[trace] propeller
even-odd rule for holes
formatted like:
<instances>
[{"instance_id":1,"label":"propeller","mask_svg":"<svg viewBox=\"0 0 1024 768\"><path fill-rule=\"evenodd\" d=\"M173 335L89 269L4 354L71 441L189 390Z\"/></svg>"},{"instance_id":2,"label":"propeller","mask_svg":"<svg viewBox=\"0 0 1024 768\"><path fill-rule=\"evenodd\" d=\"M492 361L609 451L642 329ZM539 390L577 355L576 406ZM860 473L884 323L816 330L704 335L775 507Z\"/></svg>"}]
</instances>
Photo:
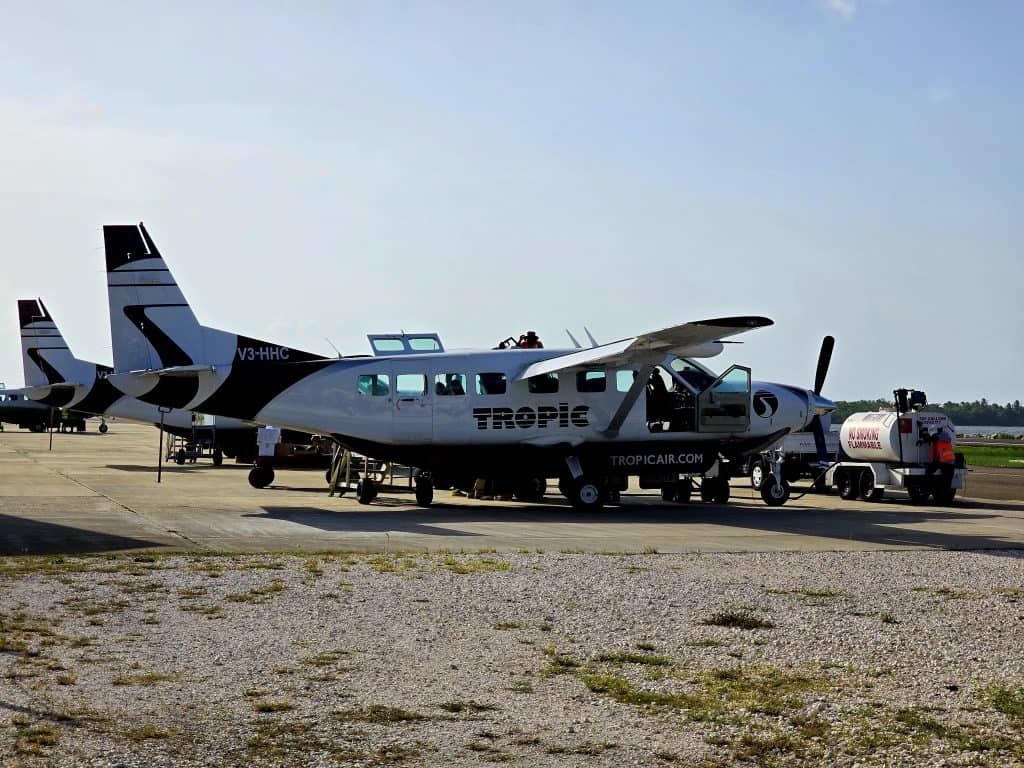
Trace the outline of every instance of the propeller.
<instances>
[{"instance_id":1,"label":"propeller","mask_svg":"<svg viewBox=\"0 0 1024 768\"><path fill-rule=\"evenodd\" d=\"M820 396L823 388L830 364L835 343L834 337L828 335L823 338L818 358L813 391L813 395ZM823 468L828 465L829 461L822 422L820 415L815 414L809 425L814 437L819 463Z\"/></svg>"}]
</instances>

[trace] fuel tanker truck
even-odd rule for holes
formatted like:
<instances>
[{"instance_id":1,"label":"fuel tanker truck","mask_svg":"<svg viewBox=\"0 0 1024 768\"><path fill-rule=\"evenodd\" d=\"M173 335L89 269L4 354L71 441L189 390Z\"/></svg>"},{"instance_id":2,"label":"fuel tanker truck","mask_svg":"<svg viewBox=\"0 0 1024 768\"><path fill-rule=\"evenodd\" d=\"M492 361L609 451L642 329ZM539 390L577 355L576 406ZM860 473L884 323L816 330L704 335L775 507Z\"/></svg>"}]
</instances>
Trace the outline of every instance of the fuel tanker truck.
<instances>
[{"instance_id":1,"label":"fuel tanker truck","mask_svg":"<svg viewBox=\"0 0 1024 768\"><path fill-rule=\"evenodd\" d=\"M945 414L920 410L928 403L925 393L918 390L900 389L894 391L895 409L855 413L843 422L840 432L840 459L826 472L826 483L837 488L842 499L862 498L868 501L877 501L883 498L886 490L903 489L914 504L924 504L932 497L937 504L950 504L958 491L964 487L967 473L963 455L955 452L953 462L941 464L932 459L932 444L940 436L945 435L951 443L955 440L955 428Z\"/></svg>"}]
</instances>

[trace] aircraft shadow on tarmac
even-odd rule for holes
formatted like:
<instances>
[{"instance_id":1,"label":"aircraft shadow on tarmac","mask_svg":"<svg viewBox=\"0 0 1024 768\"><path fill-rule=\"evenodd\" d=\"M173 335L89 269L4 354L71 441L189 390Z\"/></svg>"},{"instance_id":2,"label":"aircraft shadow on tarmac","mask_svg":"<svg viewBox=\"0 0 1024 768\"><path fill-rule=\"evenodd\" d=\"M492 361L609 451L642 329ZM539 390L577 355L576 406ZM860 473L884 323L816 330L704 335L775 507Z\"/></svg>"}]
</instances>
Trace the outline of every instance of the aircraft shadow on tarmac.
<instances>
[{"instance_id":1,"label":"aircraft shadow on tarmac","mask_svg":"<svg viewBox=\"0 0 1024 768\"><path fill-rule=\"evenodd\" d=\"M67 554L78 554L161 547L159 542L108 534L62 525L0 514L0 556Z\"/></svg>"},{"instance_id":2,"label":"aircraft shadow on tarmac","mask_svg":"<svg viewBox=\"0 0 1024 768\"><path fill-rule=\"evenodd\" d=\"M218 471L216 472L239 470L243 469L247 471L252 468L247 465L224 465L216 467L208 463L202 463L178 465L174 463L164 464L162 471L166 473L184 473L198 471ZM107 464L105 468L119 471L130 472L149 473L156 474L158 470L157 465L117 464Z\"/></svg>"},{"instance_id":3,"label":"aircraft shadow on tarmac","mask_svg":"<svg viewBox=\"0 0 1024 768\"><path fill-rule=\"evenodd\" d=\"M969 523L999 517L970 510L916 510L787 507L767 511L762 507L725 507L702 504L680 506L625 505L597 513L578 512L566 505L535 505L519 507L448 507L438 504L426 509L393 509L376 502L364 511L353 511L281 506L264 506L264 513L248 513L245 517L286 521L331 532L374 533L396 532L436 536L484 536L489 535L451 527L484 523L503 523L511 526L506 535L514 537L518 527L553 524L586 526L641 525L719 526L871 544L883 549L909 546L929 549L998 551L1024 549L1024 534L1018 539L999 538L969 533L960 534L909 527L932 523ZM783 540L777 546L787 548Z\"/></svg>"}]
</instances>

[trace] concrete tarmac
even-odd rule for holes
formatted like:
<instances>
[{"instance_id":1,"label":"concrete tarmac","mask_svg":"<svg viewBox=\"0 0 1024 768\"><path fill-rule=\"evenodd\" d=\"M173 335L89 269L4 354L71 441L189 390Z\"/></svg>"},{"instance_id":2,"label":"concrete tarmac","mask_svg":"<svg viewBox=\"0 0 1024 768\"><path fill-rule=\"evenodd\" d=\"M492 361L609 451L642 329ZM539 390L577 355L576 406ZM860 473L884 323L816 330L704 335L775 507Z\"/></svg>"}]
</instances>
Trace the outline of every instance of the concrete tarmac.
<instances>
[{"instance_id":1,"label":"concrete tarmac","mask_svg":"<svg viewBox=\"0 0 1024 768\"><path fill-rule=\"evenodd\" d=\"M533 550L578 550L603 552L790 551L913 549L1024 549L1024 502L963 498L950 508L913 506L903 497L872 504L840 500L836 495L809 494L780 508L768 508L742 478L734 480L730 504L664 504L656 492L635 490L623 495L623 504L597 513L577 513L557 493L541 505L470 500L438 491L431 509L416 508L411 495L384 492L371 506L359 505L350 493L342 498L328 498L322 471L278 470L274 487L256 491L247 482L248 467L226 463L217 469L207 461L185 466L165 465L161 484L157 484L158 431L149 426L112 422L109 434L99 435L92 421L86 434L53 434L53 449L48 451L49 435L10 429L0 434L0 555L112 552L146 549L244 552L266 551ZM968 492L977 494L973 478Z\"/></svg>"}]
</instances>

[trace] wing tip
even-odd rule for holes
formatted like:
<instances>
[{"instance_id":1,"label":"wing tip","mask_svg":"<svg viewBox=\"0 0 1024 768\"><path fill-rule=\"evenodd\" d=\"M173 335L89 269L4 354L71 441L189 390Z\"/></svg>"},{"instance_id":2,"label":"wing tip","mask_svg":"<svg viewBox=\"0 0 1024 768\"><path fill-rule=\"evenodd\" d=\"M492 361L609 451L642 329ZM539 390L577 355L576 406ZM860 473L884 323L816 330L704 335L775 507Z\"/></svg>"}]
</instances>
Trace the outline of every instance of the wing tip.
<instances>
[{"instance_id":1,"label":"wing tip","mask_svg":"<svg viewBox=\"0 0 1024 768\"><path fill-rule=\"evenodd\" d=\"M752 329L774 325L774 321L769 318L761 316L735 316L729 317L716 318L699 321L694 321L693 325L727 328L735 328Z\"/></svg>"}]
</instances>

